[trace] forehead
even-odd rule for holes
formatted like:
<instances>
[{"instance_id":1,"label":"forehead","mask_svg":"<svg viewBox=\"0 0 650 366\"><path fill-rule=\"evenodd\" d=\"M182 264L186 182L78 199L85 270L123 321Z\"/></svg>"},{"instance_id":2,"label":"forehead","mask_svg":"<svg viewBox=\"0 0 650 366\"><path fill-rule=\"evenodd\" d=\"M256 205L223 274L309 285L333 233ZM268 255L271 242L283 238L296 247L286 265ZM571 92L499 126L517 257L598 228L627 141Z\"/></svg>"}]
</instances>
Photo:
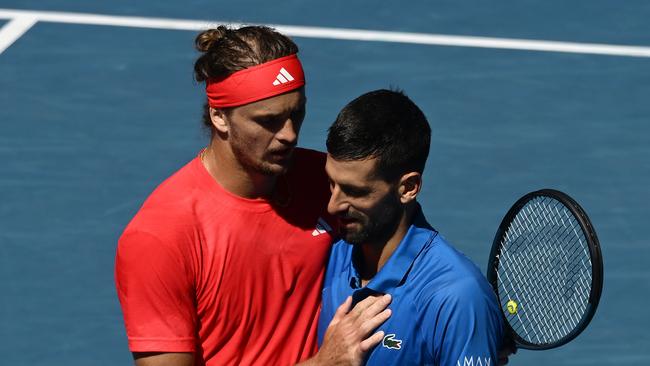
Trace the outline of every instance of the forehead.
<instances>
[{"instance_id":1,"label":"forehead","mask_svg":"<svg viewBox=\"0 0 650 366\"><path fill-rule=\"evenodd\" d=\"M292 111L300 108L304 106L306 102L304 87L296 90L282 94L234 108L233 113L244 115L273 114L280 114Z\"/></svg>"},{"instance_id":2,"label":"forehead","mask_svg":"<svg viewBox=\"0 0 650 366\"><path fill-rule=\"evenodd\" d=\"M338 183L359 185L365 183L374 181L378 179L376 172L376 168L378 160L377 158L372 158L361 160L357 160L345 161L335 160L332 156L328 154L325 168L328 175L332 180Z\"/></svg>"}]
</instances>

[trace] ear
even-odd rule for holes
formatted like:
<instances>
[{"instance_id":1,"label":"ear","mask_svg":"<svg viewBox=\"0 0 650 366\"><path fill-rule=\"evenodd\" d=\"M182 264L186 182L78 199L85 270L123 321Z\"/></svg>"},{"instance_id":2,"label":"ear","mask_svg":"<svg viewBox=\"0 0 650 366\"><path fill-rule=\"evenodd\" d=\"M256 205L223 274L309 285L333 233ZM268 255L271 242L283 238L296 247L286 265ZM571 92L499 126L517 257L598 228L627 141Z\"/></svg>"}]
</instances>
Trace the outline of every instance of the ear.
<instances>
[{"instance_id":1,"label":"ear","mask_svg":"<svg viewBox=\"0 0 650 366\"><path fill-rule=\"evenodd\" d=\"M400 179L398 188L399 196L401 203L406 204L411 202L415 200L421 189L422 183L422 177L420 173L416 172L410 172L403 175Z\"/></svg>"},{"instance_id":2,"label":"ear","mask_svg":"<svg viewBox=\"0 0 650 366\"><path fill-rule=\"evenodd\" d=\"M209 110L211 121L213 125L217 131L223 133L227 133L229 129L229 125L226 118L223 110L219 109L211 108L210 106Z\"/></svg>"}]
</instances>

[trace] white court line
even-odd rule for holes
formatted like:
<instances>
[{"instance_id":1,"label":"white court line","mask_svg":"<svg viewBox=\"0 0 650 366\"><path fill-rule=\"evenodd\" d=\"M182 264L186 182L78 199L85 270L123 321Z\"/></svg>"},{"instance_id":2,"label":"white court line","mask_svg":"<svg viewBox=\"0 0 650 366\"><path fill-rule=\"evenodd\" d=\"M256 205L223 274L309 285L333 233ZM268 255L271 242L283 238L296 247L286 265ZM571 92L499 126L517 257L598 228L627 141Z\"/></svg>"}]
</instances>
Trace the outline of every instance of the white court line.
<instances>
[{"instance_id":1,"label":"white court line","mask_svg":"<svg viewBox=\"0 0 650 366\"><path fill-rule=\"evenodd\" d=\"M20 17L15 17L6 24L0 29L0 54L2 53L9 47L19 38L26 32L37 22L36 18L29 16L18 16Z\"/></svg>"},{"instance_id":2,"label":"white court line","mask_svg":"<svg viewBox=\"0 0 650 366\"><path fill-rule=\"evenodd\" d=\"M520 50L554 52L650 58L650 47L642 46L626 46L606 44L562 42L552 41L448 35L351 29L314 27L268 24L289 36L299 37L365 41L391 42L430 45L488 48ZM151 18L75 13L0 9L0 18L32 17L44 22L148 28L196 31L220 24L241 25L236 23L202 20L192 20L161 18Z\"/></svg>"}]
</instances>

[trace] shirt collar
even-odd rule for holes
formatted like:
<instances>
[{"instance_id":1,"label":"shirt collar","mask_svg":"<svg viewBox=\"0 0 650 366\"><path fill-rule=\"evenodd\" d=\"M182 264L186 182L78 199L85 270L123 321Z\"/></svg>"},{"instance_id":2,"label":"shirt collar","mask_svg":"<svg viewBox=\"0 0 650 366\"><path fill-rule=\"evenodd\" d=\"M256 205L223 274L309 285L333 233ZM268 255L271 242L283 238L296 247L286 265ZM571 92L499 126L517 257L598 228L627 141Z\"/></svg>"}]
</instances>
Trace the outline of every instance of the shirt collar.
<instances>
[{"instance_id":1,"label":"shirt collar","mask_svg":"<svg viewBox=\"0 0 650 366\"><path fill-rule=\"evenodd\" d=\"M374 292L385 293L401 284L409 272L415 260L421 252L435 237L437 233L428 223L422 212L421 207L418 205L412 222L406 234L388 260L381 269L365 287ZM360 277L352 259L351 261L348 273L350 287L357 289L360 288Z\"/></svg>"}]
</instances>

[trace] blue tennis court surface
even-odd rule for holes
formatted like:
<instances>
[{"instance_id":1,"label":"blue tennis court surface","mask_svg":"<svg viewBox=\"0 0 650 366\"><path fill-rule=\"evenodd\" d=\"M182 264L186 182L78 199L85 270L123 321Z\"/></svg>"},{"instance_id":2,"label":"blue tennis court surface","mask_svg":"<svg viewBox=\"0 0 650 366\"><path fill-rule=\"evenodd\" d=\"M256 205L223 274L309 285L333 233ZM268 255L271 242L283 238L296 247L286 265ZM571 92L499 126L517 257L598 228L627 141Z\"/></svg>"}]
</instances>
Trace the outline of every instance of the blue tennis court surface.
<instances>
[{"instance_id":1,"label":"blue tennis court surface","mask_svg":"<svg viewBox=\"0 0 650 366\"><path fill-rule=\"evenodd\" d=\"M424 110L433 128L433 143L425 175L426 184L421 200L430 222L484 270L497 225L511 204L523 193L545 187L557 188L573 196L586 209L600 237L605 265L605 282L600 306L588 330L563 348L544 352L521 351L510 360L513 365L645 365L649 363L650 246L645 236L650 209L650 58L362 41L296 37L308 80L308 113L301 135L301 146L323 149L326 130L344 104L365 91L388 86L401 87ZM154 186L192 158L208 140L200 125L203 88L192 80L194 31L38 22L0 55L0 353L6 365L128 365L131 361L113 281L113 264L117 237ZM315 3L296 1L278 3L254 1L222 3L202 1L177 2L125 1L110 2L2 0L0 8L311 26L611 44L650 47L650 3L643 1L563 1L451 2L378 3L369 1Z\"/></svg>"}]
</instances>

